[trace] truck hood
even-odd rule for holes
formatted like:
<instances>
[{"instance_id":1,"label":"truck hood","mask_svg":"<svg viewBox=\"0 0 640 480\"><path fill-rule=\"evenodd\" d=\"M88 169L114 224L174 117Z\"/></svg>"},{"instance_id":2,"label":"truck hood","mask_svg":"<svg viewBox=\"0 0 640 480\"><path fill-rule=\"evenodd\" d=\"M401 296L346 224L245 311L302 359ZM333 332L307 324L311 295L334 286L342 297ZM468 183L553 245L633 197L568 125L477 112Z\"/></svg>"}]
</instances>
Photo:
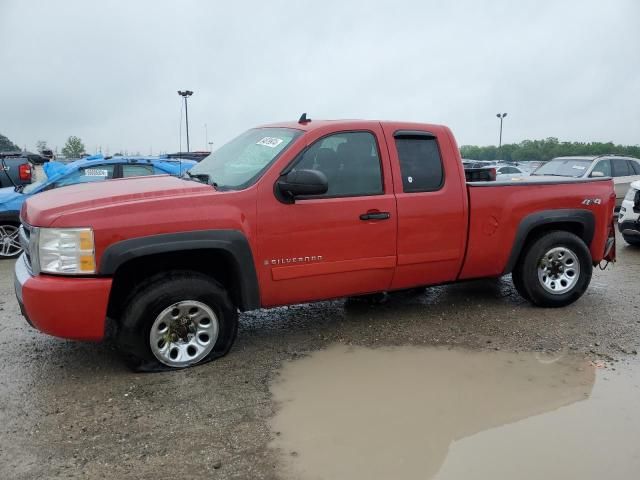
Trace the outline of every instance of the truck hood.
<instances>
[{"instance_id":1,"label":"truck hood","mask_svg":"<svg viewBox=\"0 0 640 480\"><path fill-rule=\"evenodd\" d=\"M168 175L166 176L155 176L120 179L96 183L71 185L41 193L30 198L23 205L21 215L26 222L32 225L45 227L49 226L60 216L64 213L100 208L137 201L159 198L192 196L201 193L214 193L213 187L193 181L184 180Z\"/></svg>"}]
</instances>

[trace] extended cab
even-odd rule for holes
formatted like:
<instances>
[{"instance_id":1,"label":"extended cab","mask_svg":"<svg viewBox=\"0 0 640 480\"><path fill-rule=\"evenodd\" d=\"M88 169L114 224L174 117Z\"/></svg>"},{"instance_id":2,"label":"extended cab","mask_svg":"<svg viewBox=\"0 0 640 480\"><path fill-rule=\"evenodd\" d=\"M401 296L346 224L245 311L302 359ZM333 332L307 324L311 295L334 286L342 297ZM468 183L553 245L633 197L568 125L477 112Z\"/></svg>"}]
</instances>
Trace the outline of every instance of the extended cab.
<instances>
[{"instance_id":1,"label":"extended cab","mask_svg":"<svg viewBox=\"0 0 640 480\"><path fill-rule=\"evenodd\" d=\"M15 264L15 290L25 316L34 327L55 336L84 340L113 338L139 369L185 367L227 354L237 333L238 311L512 274L515 286L522 296L538 306L559 307L575 302L588 288L594 264L615 259L613 180L606 178L535 177L518 182L467 182L456 142L446 126L398 122L358 121L310 121L303 118L297 123L276 124L248 130L193 167L184 179L167 176L125 179L94 185L76 185L30 198L22 208L21 240L26 251Z\"/></svg>"}]
</instances>

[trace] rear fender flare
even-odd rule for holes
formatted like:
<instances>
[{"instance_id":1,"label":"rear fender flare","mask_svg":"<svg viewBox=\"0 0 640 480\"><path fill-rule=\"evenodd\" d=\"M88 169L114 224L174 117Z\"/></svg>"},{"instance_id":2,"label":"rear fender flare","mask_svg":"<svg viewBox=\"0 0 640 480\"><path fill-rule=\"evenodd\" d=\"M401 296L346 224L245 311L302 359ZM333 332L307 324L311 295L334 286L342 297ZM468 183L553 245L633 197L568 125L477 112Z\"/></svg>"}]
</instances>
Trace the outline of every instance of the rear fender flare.
<instances>
[{"instance_id":1,"label":"rear fender flare","mask_svg":"<svg viewBox=\"0 0 640 480\"><path fill-rule=\"evenodd\" d=\"M511 252L503 274L507 274L512 272L521 254L527 239L532 231L542 226L553 226L553 224L575 224L580 226L582 231L581 237L588 247L592 242L595 230L595 218L592 211L581 209L560 209L556 210L547 210L533 213L523 218L518 227L514 240Z\"/></svg>"}]
</instances>

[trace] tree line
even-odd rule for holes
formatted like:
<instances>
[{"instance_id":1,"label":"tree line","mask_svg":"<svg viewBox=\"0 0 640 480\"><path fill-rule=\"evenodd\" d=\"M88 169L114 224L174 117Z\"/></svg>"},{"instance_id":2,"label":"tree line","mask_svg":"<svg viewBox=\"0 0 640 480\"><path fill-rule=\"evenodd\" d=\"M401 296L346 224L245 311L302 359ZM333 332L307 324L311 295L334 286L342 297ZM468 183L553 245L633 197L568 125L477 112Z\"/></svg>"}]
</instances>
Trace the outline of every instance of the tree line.
<instances>
[{"instance_id":1,"label":"tree line","mask_svg":"<svg viewBox=\"0 0 640 480\"><path fill-rule=\"evenodd\" d=\"M550 137L542 140L525 140L516 144L505 144L501 147L493 146L482 146L464 145L460 147L461 156L466 159L485 160L501 160L517 162L530 161L546 161L559 156L588 155L619 154L640 158L640 145L630 146L616 145L611 142L593 142L589 143L581 142L560 142L556 137Z\"/></svg>"},{"instance_id":2,"label":"tree line","mask_svg":"<svg viewBox=\"0 0 640 480\"><path fill-rule=\"evenodd\" d=\"M611 142L593 142L589 143L581 142L560 142L556 137L550 137L542 140L525 140L516 144L506 144L499 148L495 146L484 146L464 145L460 147L461 156L466 159L485 160L501 160L517 162L536 161L546 161L557 156L588 155L619 154L640 158L640 145L630 146L616 145ZM79 137L70 136L61 152L68 158L78 158L85 153L85 146ZM18 146L14 144L6 137L0 134L0 151L21 150ZM37 147L40 152L47 148L46 141L37 141Z\"/></svg>"}]
</instances>

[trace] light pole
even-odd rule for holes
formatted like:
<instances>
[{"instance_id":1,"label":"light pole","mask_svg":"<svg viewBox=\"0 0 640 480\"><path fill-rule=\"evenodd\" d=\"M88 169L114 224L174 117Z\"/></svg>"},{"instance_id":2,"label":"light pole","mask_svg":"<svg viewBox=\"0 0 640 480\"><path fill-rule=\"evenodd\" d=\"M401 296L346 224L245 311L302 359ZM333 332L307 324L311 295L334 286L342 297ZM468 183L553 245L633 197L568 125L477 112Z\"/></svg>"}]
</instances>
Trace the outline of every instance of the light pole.
<instances>
[{"instance_id":1,"label":"light pole","mask_svg":"<svg viewBox=\"0 0 640 480\"><path fill-rule=\"evenodd\" d=\"M503 114L498 113L496 116L500 119L500 124L499 143L499 149L501 148L502 136L503 120L507 115L507 113L501 113Z\"/></svg>"},{"instance_id":2,"label":"light pole","mask_svg":"<svg viewBox=\"0 0 640 480\"><path fill-rule=\"evenodd\" d=\"M188 115L187 98L191 96L194 92L192 91L186 90L184 91L180 91L176 92L181 96L184 97L185 107L185 118L186 126L187 148L187 152L191 151L190 150L189 141L189 134Z\"/></svg>"}]
</instances>

